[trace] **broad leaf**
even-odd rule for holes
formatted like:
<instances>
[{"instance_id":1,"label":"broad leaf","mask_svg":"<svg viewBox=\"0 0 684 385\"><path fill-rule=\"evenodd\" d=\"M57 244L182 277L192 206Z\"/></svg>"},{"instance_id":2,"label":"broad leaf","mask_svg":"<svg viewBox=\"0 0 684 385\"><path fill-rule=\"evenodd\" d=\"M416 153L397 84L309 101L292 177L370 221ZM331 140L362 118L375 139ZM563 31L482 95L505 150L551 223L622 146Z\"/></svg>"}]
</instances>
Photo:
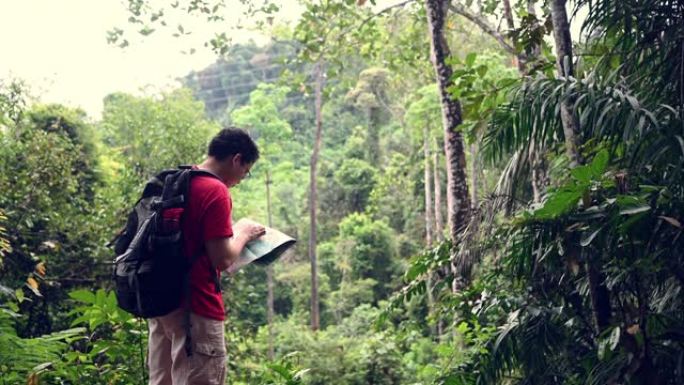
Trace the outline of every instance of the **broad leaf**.
<instances>
[{"instance_id":1,"label":"broad leaf","mask_svg":"<svg viewBox=\"0 0 684 385\"><path fill-rule=\"evenodd\" d=\"M542 219L550 219L555 218L570 211L571 209L575 207L582 194L582 190L576 189L574 190L570 190L560 191L549 194L549 198L544 203L542 207L533 213L533 218Z\"/></svg>"},{"instance_id":2,"label":"broad leaf","mask_svg":"<svg viewBox=\"0 0 684 385\"><path fill-rule=\"evenodd\" d=\"M591 173L594 178L597 178L603 175L606 170L608 163L609 158L609 154L607 150L603 149L597 153L593 160L590 166L591 168Z\"/></svg>"},{"instance_id":3,"label":"broad leaf","mask_svg":"<svg viewBox=\"0 0 684 385\"><path fill-rule=\"evenodd\" d=\"M69 296L73 299L89 304L94 304L95 302L95 296L92 292L85 290L76 290L69 293Z\"/></svg>"},{"instance_id":4,"label":"broad leaf","mask_svg":"<svg viewBox=\"0 0 684 385\"><path fill-rule=\"evenodd\" d=\"M580 166L571 170L571 174L573 178L580 182L587 183L591 181L593 175L593 170L588 166Z\"/></svg>"}]
</instances>

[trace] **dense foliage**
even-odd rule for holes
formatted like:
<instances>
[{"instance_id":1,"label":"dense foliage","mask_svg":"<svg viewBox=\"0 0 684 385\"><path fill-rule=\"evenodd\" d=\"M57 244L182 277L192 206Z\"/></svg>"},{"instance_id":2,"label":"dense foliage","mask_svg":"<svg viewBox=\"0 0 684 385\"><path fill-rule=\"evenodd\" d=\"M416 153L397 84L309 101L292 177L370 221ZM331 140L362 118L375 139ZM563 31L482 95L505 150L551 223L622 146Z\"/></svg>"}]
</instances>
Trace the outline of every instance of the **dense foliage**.
<instances>
[{"instance_id":1,"label":"dense foliage","mask_svg":"<svg viewBox=\"0 0 684 385\"><path fill-rule=\"evenodd\" d=\"M582 33L570 58L575 72L558 75L552 66L553 16L542 2L452 1L446 24L453 80L447 92L460 103L471 213L455 239L449 239L447 169L444 157L443 104L429 57L426 10L417 2L404 2L381 11L351 0L302 3L302 18L292 27L268 24L273 43L225 45L225 34L209 42L223 57L210 67L184 77L184 88L145 97L116 93L105 97L103 117L95 122L79 109L33 102L20 81L0 82L0 377L3 383L116 384L145 383L146 324L117 308L109 276L112 251L105 245L120 228L145 179L161 169L201 161L208 138L224 124L245 127L263 152L250 177L232 189L235 218L250 217L297 237L297 247L273 265L275 319L269 324L267 300L269 273L255 265L223 278L228 313L226 336L228 375L231 384L385 384L678 384L684 382L684 177L684 39L684 6L672 0L572 2ZM308 245L310 196L307 187L315 136L315 92L318 69L326 71L322 92L322 148L318 168L317 256L321 330L310 330L312 284ZM132 23L138 27L163 20L164 13L143 1L129 1ZM180 2L173 9L220 20L210 2ZM577 160L568 155L564 110L577 123ZM277 8L271 3L249 9L254 17L272 17Z\"/></svg>"}]
</instances>

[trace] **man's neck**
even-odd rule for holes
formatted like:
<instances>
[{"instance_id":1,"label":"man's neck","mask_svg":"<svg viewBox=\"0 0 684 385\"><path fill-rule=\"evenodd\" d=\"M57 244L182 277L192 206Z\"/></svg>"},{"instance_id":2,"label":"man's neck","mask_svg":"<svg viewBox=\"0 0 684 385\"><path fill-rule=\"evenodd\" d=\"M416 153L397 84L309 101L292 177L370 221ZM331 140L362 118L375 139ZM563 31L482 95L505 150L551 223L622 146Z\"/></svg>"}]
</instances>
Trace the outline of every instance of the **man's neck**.
<instances>
[{"instance_id":1,"label":"man's neck","mask_svg":"<svg viewBox=\"0 0 684 385\"><path fill-rule=\"evenodd\" d=\"M222 177L222 170L221 166L217 163L215 159L210 157L211 158L206 158L203 162L197 165L198 168L201 169L208 171L218 176L225 182Z\"/></svg>"}]
</instances>

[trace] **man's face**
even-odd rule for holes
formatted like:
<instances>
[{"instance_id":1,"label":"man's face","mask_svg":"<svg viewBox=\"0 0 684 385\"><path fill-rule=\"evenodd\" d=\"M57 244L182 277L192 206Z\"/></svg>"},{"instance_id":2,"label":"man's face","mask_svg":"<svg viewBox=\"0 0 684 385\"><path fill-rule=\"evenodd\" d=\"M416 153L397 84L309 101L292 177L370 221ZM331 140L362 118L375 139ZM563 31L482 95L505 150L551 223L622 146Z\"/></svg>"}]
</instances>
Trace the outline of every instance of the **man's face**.
<instances>
[{"instance_id":1,"label":"man's face","mask_svg":"<svg viewBox=\"0 0 684 385\"><path fill-rule=\"evenodd\" d=\"M254 163L243 163L241 154L235 154L230 160L230 169L227 176L226 180L226 184L230 187L236 186L238 184L245 178L250 176L250 171Z\"/></svg>"}]
</instances>

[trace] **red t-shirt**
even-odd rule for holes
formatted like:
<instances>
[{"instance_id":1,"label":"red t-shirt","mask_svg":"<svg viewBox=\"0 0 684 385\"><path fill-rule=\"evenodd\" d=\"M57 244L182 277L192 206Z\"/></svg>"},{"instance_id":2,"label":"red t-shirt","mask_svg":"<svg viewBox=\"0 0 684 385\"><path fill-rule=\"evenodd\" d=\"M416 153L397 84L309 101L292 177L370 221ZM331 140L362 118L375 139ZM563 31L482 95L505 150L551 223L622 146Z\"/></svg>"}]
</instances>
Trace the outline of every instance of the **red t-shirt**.
<instances>
[{"instance_id":1,"label":"red t-shirt","mask_svg":"<svg viewBox=\"0 0 684 385\"><path fill-rule=\"evenodd\" d=\"M218 238L227 238L233 235L231 219L232 201L227 186L219 179L209 176L198 175L192 178L190 186L190 200L187 204L182 225L186 257L201 253L193 265L190 272L190 309L196 314L210 319L225 320L225 313L221 290L217 291L215 277L220 275L220 269L213 268L204 246L206 241Z\"/></svg>"}]
</instances>

